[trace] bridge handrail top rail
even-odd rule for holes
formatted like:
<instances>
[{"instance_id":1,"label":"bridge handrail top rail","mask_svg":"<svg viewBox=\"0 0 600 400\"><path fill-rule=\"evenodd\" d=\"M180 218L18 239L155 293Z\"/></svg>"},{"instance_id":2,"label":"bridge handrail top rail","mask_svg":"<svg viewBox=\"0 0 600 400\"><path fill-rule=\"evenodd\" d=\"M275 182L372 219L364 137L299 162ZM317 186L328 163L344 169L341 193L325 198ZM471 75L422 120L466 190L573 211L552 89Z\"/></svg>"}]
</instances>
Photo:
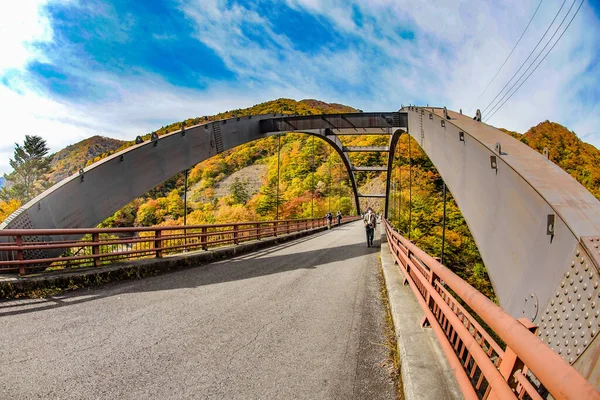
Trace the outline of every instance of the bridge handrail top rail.
<instances>
[{"instance_id":1,"label":"bridge handrail top rail","mask_svg":"<svg viewBox=\"0 0 600 400\"><path fill-rule=\"evenodd\" d=\"M442 280L476 313L487 323L490 327L518 356L555 398L593 398L597 391L582 375L518 321L465 281L431 256L394 230L387 220L384 220L386 232L416 256Z\"/></svg>"},{"instance_id":2,"label":"bridge handrail top rail","mask_svg":"<svg viewBox=\"0 0 600 400\"><path fill-rule=\"evenodd\" d=\"M257 221L249 221L230 223L211 224L189 225L158 225L146 227L136 227L106 228L65 228L43 229L0 229L0 237L5 236L40 236L63 235L72 235L102 233L122 233L163 231L200 229L205 228L220 228L236 226L241 226L261 224L288 223L295 223L322 219L324 217L296 219Z\"/></svg>"}]
</instances>

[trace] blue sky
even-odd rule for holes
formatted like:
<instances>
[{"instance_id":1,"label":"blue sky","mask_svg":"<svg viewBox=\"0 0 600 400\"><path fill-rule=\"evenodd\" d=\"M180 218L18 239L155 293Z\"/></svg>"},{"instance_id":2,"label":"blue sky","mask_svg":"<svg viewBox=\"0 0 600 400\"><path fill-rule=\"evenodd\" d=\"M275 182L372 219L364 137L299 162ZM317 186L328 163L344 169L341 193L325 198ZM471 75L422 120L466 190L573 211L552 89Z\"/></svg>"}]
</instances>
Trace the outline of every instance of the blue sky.
<instances>
[{"instance_id":1,"label":"blue sky","mask_svg":"<svg viewBox=\"0 0 600 400\"><path fill-rule=\"evenodd\" d=\"M478 102L474 102L497 71L536 9L539 0L468 1L406 2L384 0L362 1L322 0L242 1L196 0L189 1L161 0L131 1L23 0L0 4L0 102L3 124L0 147L0 172L7 172L14 142L31 133L44 136L54 151L95 134L126 139L178 120L251 105L276 98L312 98L347 104L365 110L394 110L407 103L438 105L471 113L489 103L526 58L563 4L563 0L545 0L513 56ZM586 141L600 147L600 16L598 3L586 0L568 31L541 66L489 122L494 125L523 132L546 118L566 125ZM580 1L566 0L551 34L564 16L573 15Z\"/></svg>"}]
</instances>

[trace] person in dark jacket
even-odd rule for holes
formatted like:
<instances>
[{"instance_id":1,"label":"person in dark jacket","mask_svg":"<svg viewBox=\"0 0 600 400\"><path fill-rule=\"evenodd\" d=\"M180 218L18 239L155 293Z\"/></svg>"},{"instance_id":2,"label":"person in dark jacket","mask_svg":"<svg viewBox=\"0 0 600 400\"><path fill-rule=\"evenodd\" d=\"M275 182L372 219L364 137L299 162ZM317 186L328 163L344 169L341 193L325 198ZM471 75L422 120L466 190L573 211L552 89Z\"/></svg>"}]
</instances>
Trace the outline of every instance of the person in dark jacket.
<instances>
[{"instance_id":1,"label":"person in dark jacket","mask_svg":"<svg viewBox=\"0 0 600 400\"><path fill-rule=\"evenodd\" d=\"M366 232L367 239L367 243L368 247L374 246L373 245L374 231L376 226L377 220L376 214L373 212L372 208L369 207L363 219L364 224Z\"/></svg>"}]
</instances>

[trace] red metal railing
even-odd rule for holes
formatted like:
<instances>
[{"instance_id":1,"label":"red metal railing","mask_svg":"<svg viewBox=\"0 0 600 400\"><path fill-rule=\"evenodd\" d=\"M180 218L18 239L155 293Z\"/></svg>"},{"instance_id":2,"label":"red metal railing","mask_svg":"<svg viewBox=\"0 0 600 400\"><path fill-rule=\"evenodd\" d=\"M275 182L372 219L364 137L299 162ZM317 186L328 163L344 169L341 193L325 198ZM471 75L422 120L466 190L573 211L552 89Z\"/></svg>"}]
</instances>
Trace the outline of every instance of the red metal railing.
<instances>
[{"instance_id":1,"label":"red metal railing","mask_svg":"<svg viewBox=\"0 0 600 400\"><path fill-rule=\"evenodd\" d=\"M105 265L113 262L141 258L160 258L165 255L186 251L201 250L271 237L321 227L327 224L326 219L301 219L297 220L264 221L223 224L183 226L167 226L91 229L42 229L20 230L0 230L0 237L6 238L5 242L0 241L0 273L17 271L21 275L35 271ZM344 217L342 222L354 221L360 217Z\"/></svg>"},{"instance_id":2,"label":"red metal railing","mask_svg":"<svg viewBox=\"0 0 600 400\"><path fill-rule=\"evenodd\" d=\"M600 399L600 394L587 380L535 335L537 327L525 319L517 320L506 313L498 306L459 277L394 230L388 221L384 221L388 244L394 257L425 313L423 324L431 326L436 335L466 399L508 399L523 398L540 399L546 397L547 392L555 399ZM460 298L505 344L504 350L456 298Z\"/></svg>"}]
</instances>

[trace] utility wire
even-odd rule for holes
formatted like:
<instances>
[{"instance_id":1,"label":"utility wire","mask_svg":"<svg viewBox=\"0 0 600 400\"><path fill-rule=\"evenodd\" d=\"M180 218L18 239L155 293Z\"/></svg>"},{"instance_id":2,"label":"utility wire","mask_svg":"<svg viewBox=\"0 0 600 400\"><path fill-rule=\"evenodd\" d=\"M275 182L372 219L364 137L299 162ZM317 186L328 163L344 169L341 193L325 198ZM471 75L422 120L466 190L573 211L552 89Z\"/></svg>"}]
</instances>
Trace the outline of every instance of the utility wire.
<instances>
[{"instance_id":1,"label":"utility wire","mask_svg":"<svg viewBox=\"0 0 600 400\"><path fill-rule=\"evenodd\" d=\"M556 45L560 40L571 24L578 13L585 0L582 0L573 16L559 37L542 59L529 74L521 83L501 105L497 108L493 112L490 116L486 118L485 122L486 121L493 117L494 114L503 107L506 102L513 96L528 79L537 69L550 53Z\"/></svg>"},{"instance_id":2,"label":"utility wire","mask_svg":"<svg viewBox=\"0 0 600 400\"><path fill-rule=\"evenodd\" d=\"M540 0L540 1L535 11L524 30L516 43L509 54L504 61L501 66L487 85L484 89L479 95L475 101L475 102L468 108L472 110L473 108L494 81L505 65L510 58L522 39L529 27L537 13L540 7L544 0Z\"/></svg>"},{"instance_id":3,"label":"utility wire","mask_svg":"<svg viewBox=\"0 0 600 400\"><path fill-rule=\"evenodd\" d=\"M563 25L577 1L578 0L573 0L572 4L550 38L534 59L527 68L518 78L504 94L490 110L489 116L497 111L495 110L500 104L509 94L515 86L519 84L520 81L534 65L541 55L544 54L544 51L553 40L556 35ZM488 117L485 119L487 120L490 118Z\"/></svg>"},{"instance_id":4,"label":"utility wire","mask_svg":"<svg viewBox=\"0 0 600 400\"><path fill-rule=\"evenodd\" d=\"M521 70L537 49L538 47L546 36L548 32L554 23L556 19L560 14L567 0L563 0L560 8L552 21L534 48L530 53L526 59L501 90L487 106L483 109L482 114L486 111L504 91L504 90L508 86Z\"/></svg>"}]
</instances>

